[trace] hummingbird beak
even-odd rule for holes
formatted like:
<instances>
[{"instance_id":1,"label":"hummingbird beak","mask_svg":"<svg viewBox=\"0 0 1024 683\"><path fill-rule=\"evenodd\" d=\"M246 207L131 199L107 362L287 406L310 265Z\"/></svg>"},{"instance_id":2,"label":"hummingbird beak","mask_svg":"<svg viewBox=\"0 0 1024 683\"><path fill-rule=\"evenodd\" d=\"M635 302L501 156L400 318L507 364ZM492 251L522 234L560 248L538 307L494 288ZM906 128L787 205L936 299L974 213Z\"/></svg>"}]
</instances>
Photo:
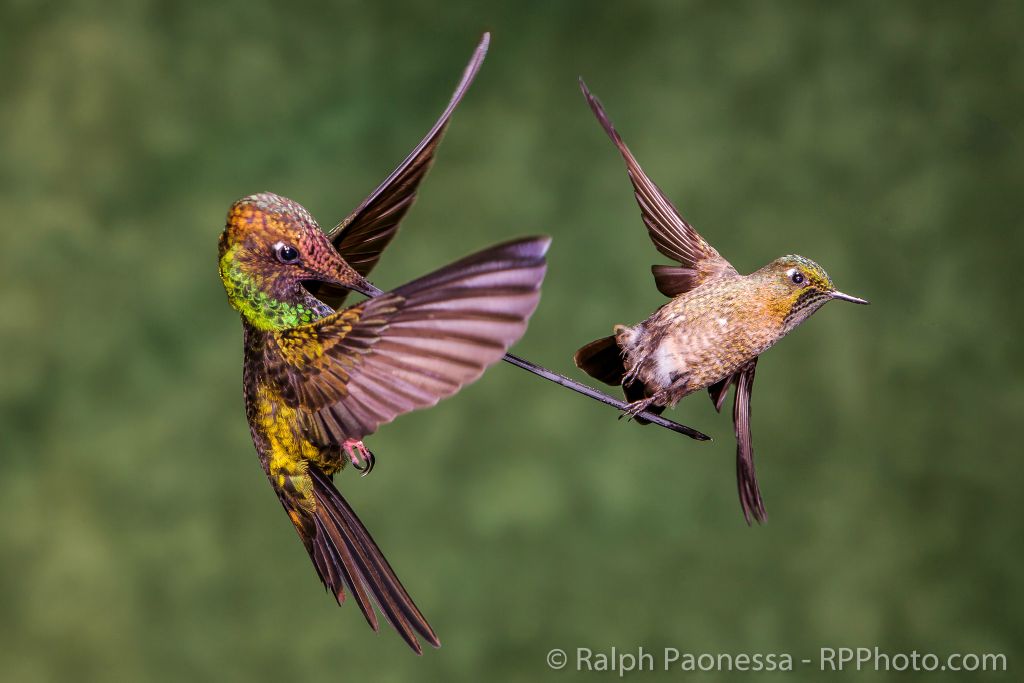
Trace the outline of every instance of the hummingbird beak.
<instances>
[{"instance_id":1,"label":"hummingbird beak","mask_svg":"<svg viewBox=\"0 0 1024 683\"><path fill-rule=\"evenodd\" d=\"M352 272L346 272L343 276L339 277L333 275L322 278L322 282L353 291L370 298L380 295L384 292L371 283L352 269L346 263L346 267Z\"/></svg>"},{"instance_id":2,"label":"hummingbird beak","mask_svg":"<svg viewBox=\"0 0 1024 683\"><path fill-rule=\"evenodd\" d=\"M369 298L381 295L385 292L368 281L364 278L360 277L360 281L354 285L349 285L353 290Z\"/></svg>"},{"instance_id":3,"label":"hummingbird beak","mask_svg":"<svg viewBox=\"0 0 1024 683\"><path fill-rule=\"evenodd\" d=\"M361 275L332 248L324 251L328 254L326 265L318 269L317 279L324 283L351 290L368 297L379 296L383 291L373 285Z\"/></svg>"},{"instance_id":4,"label":"hummingbird beak","mask_svg":"<svg viewBox=\"0 0 1024 683\"><path fill-rule=\"evenodd\" d=\"M834 291L830 294L832 299L837 299L846 301L857 304L866 305L871 304L868 300L848 295L838 291Z\"/></svg>"}]
</instances>

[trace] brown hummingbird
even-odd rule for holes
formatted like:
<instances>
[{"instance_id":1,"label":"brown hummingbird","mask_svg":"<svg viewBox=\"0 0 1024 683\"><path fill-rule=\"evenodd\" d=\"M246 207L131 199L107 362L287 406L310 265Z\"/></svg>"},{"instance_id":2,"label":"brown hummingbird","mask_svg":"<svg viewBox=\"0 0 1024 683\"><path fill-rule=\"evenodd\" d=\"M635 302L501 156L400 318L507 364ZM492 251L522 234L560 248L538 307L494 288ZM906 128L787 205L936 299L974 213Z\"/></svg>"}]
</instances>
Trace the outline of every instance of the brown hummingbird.
<instances>
[{"instance_id":1,"label":"brown hummingbird","mask_svg":"<svg viewBox=\"0 0 1024 683\"><path fill-rule=\"evenodd\" d=\"M837 299L865 305L870 302L838 291L825 271L812 260L796 255L782 256L749 275L742 275L695 231L658 187L646 175L609 120L597 98L592 95L581 78L580 87L596 117L623 156L648 233L658 251L679 265L653 265L652 270L658 290L672 299L636 326L615 325L614 334L594 341L576 351L575 364L595 378L612 385L621 385L630 404L626 413L641 422L640 411L659 413L685 396L705 387L719 412L731 385L736 385L733 414L737 446L737 477L740 501L746 522L766 520L766 510L756 481L750 427L750 403L757 358L826 303Z\"/></svg>"}]
</instances>

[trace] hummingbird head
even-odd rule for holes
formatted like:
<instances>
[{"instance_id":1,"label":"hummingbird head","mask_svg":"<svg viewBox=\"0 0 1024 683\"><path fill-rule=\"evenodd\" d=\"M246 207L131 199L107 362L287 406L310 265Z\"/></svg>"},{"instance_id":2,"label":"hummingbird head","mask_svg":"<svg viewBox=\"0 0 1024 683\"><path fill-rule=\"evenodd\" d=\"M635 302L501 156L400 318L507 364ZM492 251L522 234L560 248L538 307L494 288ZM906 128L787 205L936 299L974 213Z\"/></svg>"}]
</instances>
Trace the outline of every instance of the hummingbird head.
<instances>
[{"instance_id":1,"label":"hummingbird head","mask_svg":"<svg viewBox=\"0 0 1024 683\"><path fill-rule=\"evenodd\" d=\"M775 260L757 273L768 288L773 303L777 304L782 320L784 333L790 331L809 317L829 300L841 300L859 304L869 304L867 300L845 294L837 290L829 276L821 266L807 258L797 255L788 255Z\"/></svg>"},{"instance_id":2,"label":"hummingbird head","mask_svg":"<svg viewBox=\"0 0 1024 683\"><path fill-rule=\"evenodd\" d=\"M311 298L302 283L317 281L336 285L368 295L375 289L343 259L306 209L292 200L270 193L261 193L238 200L230 207L225 228L219 240L219 264L220 274L230 301L249 321L261 327L273 327L268 316L298 324L308 321L302 316L287 315L289 309Z\"/></svg>"}]
</instances>

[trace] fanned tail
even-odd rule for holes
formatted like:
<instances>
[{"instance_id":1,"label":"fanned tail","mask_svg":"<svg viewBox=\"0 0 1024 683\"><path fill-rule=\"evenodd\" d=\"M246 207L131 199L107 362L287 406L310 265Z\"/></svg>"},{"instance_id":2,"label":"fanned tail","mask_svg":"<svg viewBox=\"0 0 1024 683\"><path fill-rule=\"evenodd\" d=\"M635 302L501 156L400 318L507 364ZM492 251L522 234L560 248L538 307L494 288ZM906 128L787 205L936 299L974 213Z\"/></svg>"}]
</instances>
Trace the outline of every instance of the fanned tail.
<instances>
[{"instance_id":1,"label":"fanned tail","mask_svg":"<svg viewBox=\"0 0 1024 683\"><path fill-rule=\"evenodd\" d=\"M626 372L622 350L617 343L615 335L611 335L594 341L580 348L574 355L574 361L577 366L596 379L612 386L622 385ZM643 383L633 380L622 386L627 402L633 402L646 398L646 391ZM647 412L659 415L664 411L665 406L649 406ZM651 424L647 419L637 416L633 418L636 423L642 425Z\"/></svg>"},{"instance_id":2,"label":"fanned tail","mask_svg":"<svg viewBox=\"0 0 1024 683\"><path fill-rule=\"evenodd\" d=\"M616 386L621 384L626 371L621 350L617 343L614 334L594 341L580 348L574 355L574 361L577 366L596 379L612 386Z\"/></svg>"},{"instance_id":3,"label":"fanned tail","mask_svg":"<svg viewBox=\"0 0 1024 683\"><path fill-rule=\"evenodd\" d=\"M391 625L417 654L422 654L422 649L416 637L417 633L435 647L440 647L440 641L397 577L370 534L327 476L312 464L309 468L315 508L311 515L314 528L311 538L305 539L307 548L323 583L335 596L339 604L344 600L346 587L351 591L369 625L376 631L379 627L371 600Z\"/></svg>"}]
</instances>

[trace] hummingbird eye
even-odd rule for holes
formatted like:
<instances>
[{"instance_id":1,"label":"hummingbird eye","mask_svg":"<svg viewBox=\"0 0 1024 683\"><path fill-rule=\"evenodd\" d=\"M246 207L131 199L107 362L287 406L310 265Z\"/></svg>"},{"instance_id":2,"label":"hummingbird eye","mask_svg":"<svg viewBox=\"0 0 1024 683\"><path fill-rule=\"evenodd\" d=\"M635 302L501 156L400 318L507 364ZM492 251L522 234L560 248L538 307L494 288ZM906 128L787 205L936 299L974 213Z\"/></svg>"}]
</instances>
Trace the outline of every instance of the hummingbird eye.
<instances>
[{"instance_id":1,"label":"hummingbird eye","mask_svg":"<svg viewBox=\"0 0 1024 683\"><path fill-rule=\"evenodd\" d=\"M289 244L281 242L279 242L274 245L274 251L277 258L281 263L288 264L293 264L299 261L299 252L295 247Z\"/></svg>"}]
</instances>

